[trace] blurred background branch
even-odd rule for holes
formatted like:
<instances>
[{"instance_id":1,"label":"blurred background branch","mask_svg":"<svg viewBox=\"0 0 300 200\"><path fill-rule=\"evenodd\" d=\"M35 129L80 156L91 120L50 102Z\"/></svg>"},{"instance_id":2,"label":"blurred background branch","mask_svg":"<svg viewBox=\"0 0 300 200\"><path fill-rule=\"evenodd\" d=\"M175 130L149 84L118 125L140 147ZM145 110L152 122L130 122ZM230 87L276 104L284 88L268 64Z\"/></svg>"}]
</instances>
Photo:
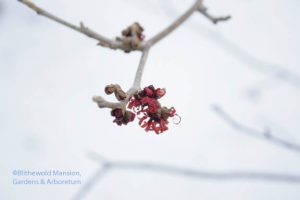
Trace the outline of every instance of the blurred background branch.
<instances>
[{"instance_id":1,"label":"blurred background branch","mask_svg":"<svg viewBox=\"0 0 300 200\"><path fill-rule=\"evenodd\" d=\"M129 161L113 161L109 159L105 158L99 154L95 152L89 152L88 155L91 159L97 162L100 166L98 170L86 181L74 196L73 200L78 200L85 199L86 196L107 173L116 170L124 171L128 170L141 171L146 171L150 172L159 173L188 178L203 180L226 181L259 181L276 182L280 182L292 184L300 184L300 175L293 174L275 173L264 172L256 171L241 171L237 170L229 171L215 171L186 168L168 165L145 162Z\"/></svg>"},{"instance_id":2,"label":"blurred background branch","mask_svg":"<svg viewBox=\"0 0 300 200\"><path fill-rule=\"evenodd\" d=\"M212 110L226 123L231 127L236 130L240 132L256 138L261 139L281 147L290 150L300 153L300 145L286 140L278 137L272 134L272 133L269 129L261 130L257 130L251 127L249 127L241 123L226 112L219 106L217 105L213 105Z\"/></svg>"},{"instance_id":3,"label":"blurred background branch","mask_svg":"<svg viewBox=\"0 0 300 200\"><path fill-rule=\"evenodd\" d=\"M261 94L265 92L270 88L269 86L272 79L286 83L298 90L300 90L300 75L295 72L291 70L286 66L278 64L268 60L262 59L257 56L252 54L247 48L241 46L234 41L228 38L218 31L203 26L202 24L193 22L190 27L197 32L203 34L201 35L209 39L214 43L219 46L224 50L226 54L230 54L232 56L237 60L241 62L246 66L257 71L266 75L268 81L264 81L263 84L267 84L267 88L262 84L263 90L257 91ZM165 12L169 17L173 17L179 14L178 12L172 3L172 1L166 1L160 1L161 6L163 7ZM249 91L249 96L252 96L253 90ZM271 87L273 88L281 84L276 84Z\"/></svg>"}]
</instances>

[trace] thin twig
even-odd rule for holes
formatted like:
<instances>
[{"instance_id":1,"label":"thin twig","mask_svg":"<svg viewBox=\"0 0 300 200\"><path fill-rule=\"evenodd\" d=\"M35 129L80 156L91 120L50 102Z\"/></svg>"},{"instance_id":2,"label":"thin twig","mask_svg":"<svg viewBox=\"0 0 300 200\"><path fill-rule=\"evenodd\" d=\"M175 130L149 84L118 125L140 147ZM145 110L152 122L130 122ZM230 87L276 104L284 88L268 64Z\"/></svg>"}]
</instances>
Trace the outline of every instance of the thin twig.
<instances>
[{"instance_id":1,"label":"thin twig","mask_svg":"<svg viewBox=\"0 0 300 200\"><path fill-rule=\"evenodd\" d=\"M126 49L122 43L118 41L111 40L99 34L87 27L81 22L80 21L80 26L77 26L68 22L65 20L58 17L39 7L32 2L28 0L17 0L20 2L26 5L33 10L37 12L37 14L38 14L54 21L81 33L82 33L91 38L95 39L99 42L98 44L104 47L108 47L112 49L120 49L124 50Z\"/></svg>"},{"instance_id":2,"label":"thin twig","mask_svg":"<svg viewBox=\"0 0 300 200\"><path fill-rule=\"evenodd\" d=\"M268 130L263 131L257 130L255 129L242 124L236 120L227 113L220 107L218 105L214 105L213 107L213 111L228 124L228 125L242 133L264 140L284 148L290 150L296 151L296 152L300 153L300 145L289 141L287 141L274 135Z\"/></svg>"},{"instance_id":3,"label":"thin twig","mask_svg":"<svg viewBox=\"0 0 300 200\"><path fill-rule=\"evenodd\" d=\"M79 200L84 199L91 189L95 186L97 182L99 182L102 177L108 172L108 168L103 166L100 167L102 168L100 168L93 174L92 175L88 180L79 190L72 199L75 200Z\"/></svg>"},{"instance_id":4,"label":"thin twig","mask_svg":"<svg viewBox=\"0 0 300 200\"><path fill-rule=\"evenodd\" d=\"M272 78L272 80L281 81L288 84L296 89L300 90L300 77L295 71L287 69L290 67L288 67L261 59L254 55L250 53L247 49L243 48L238 45L233 41L228 38L224 37L221 33L216 31L212 29L204 28L198 23L191 23L191 28L200 33L205 37L223 48L228 53L234 56L235 58L251 68L256 70L261 73L267 75L267 78ZM173 8L175 7L171 5L166 1L160 1L165 10L169 17L174 17L179 13ZM263 90L266 91L271 87L269 87ZM276 82L279 83L281 82Z\"/></svg>"},{"instance_id":5,"label":"thin twig","mask_svg":"<svg viewBox=\"0 0 300 200\"><path fill-rule=\"evenodd\" d=\"M165 37L173 31L189 18L199 7L199 3L201 3L201 0L197 0L186 12L173 22L173 23L163 30L148 41L146 42L151 46L155 44Z\"/></svg>"},{"instance_id":6,"label":"thin twig","mask_svg":"<svg viewBox=\"0 0 300 200\"><path fill-rule=\"evenodd\" d=\"M149 46L151 46L155 44L165 37L173 31L188 19L189 19L190 16L197 11L198 11L201 13L211 21L215 24L216 24L221 21L225 21L230 19L232 17L228 15L229 16L215 17L213 16L207 12L207 8L203 5L203 0L197 0L186 12L177 19L170 25L159 33L146 42Z\"/></svg>"},{"instance_id":7,"label":"thin twig","mask_svg":"<svg viewBox=\"0 0 300 200\"><path fill-rule=\"evenodd\" d=\"M226 181L235 180L247 179L251 180L272 181L285 182L296 183L300 184L300 175L291 174L273 173L264 172L242 171L224 171L226 172L201 170L187 168L168 165L151 163L145 162L121 161L111 161L107 159L103 160L102 156L95 152L90 155L92 159L97 162L102 166L109 166L109 169L114 170L112 169L119 170L136 170L149 171L168 174L190 178L208 179L217 180L222 180Z\"/></svg>"}]
</instances>

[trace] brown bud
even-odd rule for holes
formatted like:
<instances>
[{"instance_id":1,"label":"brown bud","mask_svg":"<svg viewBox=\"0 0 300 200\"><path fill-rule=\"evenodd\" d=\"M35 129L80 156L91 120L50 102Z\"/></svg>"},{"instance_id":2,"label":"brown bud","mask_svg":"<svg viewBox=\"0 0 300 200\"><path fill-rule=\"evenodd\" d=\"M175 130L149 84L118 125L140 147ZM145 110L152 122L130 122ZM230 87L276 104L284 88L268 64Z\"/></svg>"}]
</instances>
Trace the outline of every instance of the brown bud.
<instances>
[{"instance_id":1,"label":"brown bud","mask_svg":"<svg viewBox=\"0 0 300 200\"><path fill-rule=\"evenodd\" d=\"M112 84L108 85L105 87L105 93L109 95L115 92L117 88L116 89L116 85Z\"/></svg>"},{"instance_id":2,"label":"brown bud","mask_svg":"<svg viewBox=\"0 0 300 200\"><path fill-rule=\"evenodd\" d=\"M144 30L144 28L137 22L136 22L130 27L132 27L131 31L132 29L132 32L139 34L143 32Z\"/></svg>"},{"instance_id":3,"label":"brown bud","mask_svg":"<svg viewBox=\"0 0 300 200\"><path fill-rule=\"evenodd\" d=\"M132 50L133 50L137 49L140 44L144 39L145 36L142 33L144 30L142 26L140 26L140 24L136 22L122 31L122 38L118 37L116 39L117 41L121 41L124 45L126 48L124 51L128 53L129 52Z\"/></svg>"}]
</instances>

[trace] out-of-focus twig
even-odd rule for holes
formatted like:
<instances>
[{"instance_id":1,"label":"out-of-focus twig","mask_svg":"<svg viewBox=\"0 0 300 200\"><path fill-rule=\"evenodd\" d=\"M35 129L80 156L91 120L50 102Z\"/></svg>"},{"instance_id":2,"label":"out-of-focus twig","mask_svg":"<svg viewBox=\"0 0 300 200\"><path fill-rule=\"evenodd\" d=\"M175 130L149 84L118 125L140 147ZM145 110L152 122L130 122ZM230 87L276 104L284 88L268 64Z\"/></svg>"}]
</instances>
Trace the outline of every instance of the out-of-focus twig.
<instances>
[{"instance_id":1,"label":"out-of-focus twig","mask_svg":"<svg viewBox=\"0 0 300 200\"><path fill-rule=\"evenodd\" d=\"M300 145L286 140L278 137L272 134L270 130L257 130L251 127L249 127L243 124L236 120L223 110L220 106L216 105L213 105L213 111L230 126L240 132L256 138L261 139L276 145L284 148L288 150L296 151L296 152L300 153Z\"/></svg>"},{"instance_id":2,"label":"out-of-focus twig","mask_svg":"<svg viewBox=\"0 0 300 200\"><path fill-rule=\"evenodd\" d=\"M99 164L100 164L100 168L95 173L80 189L74 197L74 200L79 200L84 199L90 190L99 182L101 177L108 172L112 172L115 170L127 171L125 170L144 171L166 174L182 177L197 179L202 180L227 181L249 180L254 181L284 182L289 183L300 184L300 175L292 174L275 173L248 171L212 171L195 169L179 167L175 166L151 163L145 162L121 161L113 161L104 158L95 152L92 152L88 155Z\"/></svg>"},{"instance_id":3,"label":"out-of-focus twig","mask_svg":"<svg viewBox=\"0 0 300 200\"><path fill-rule=\"evenodd\" d=\"M90 179L86 182L84 184L76 194L73 198L73 200L80 200L85 198L86 196L91 190L100 180L108 171L108 170L105 166L101 166L95 173L91 175Z\"/></svg>"}]
</instances>

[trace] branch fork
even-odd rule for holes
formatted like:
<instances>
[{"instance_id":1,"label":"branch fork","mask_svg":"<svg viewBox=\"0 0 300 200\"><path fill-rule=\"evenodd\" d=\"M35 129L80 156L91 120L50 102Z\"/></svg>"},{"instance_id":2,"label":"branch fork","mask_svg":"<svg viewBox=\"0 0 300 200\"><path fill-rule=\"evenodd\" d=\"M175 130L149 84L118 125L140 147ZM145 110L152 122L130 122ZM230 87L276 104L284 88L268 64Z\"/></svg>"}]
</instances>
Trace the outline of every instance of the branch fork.
<instances>
[{"instance_id":1,"label":"branch fork","mask_svg":"<svg viewBox=\"0 0 300 200\"><path fill-rule=\"evenodd\" d=\"M128 124L126 107L132 97L141 90L141 82L144 69L148 56L150 50L153 46L171 33L188 19L196 12L199 12L215 24L221 21L225 21L231 18L230 16L220 17L215 17L209 14L206 7L203 4L203 0L196 0L195 3L171 24L148 40L144 41L145 37L143 33L144 29L140 24L136 22L122 31L122 36L118 37L114 40L109 39L97 33L80 22L79 26L73 24L68 22L67 21L56 16L39 7L29 0L17 0L26 5L31 9L37 12L38 14L72 29L98 41L98 45L112 49L120 49L127 53L134 51L138 51L142 52L139 64L137 69L132 87L125 93L119 85L110 85L105 91L110 93L114 93L118 101L119 102L111 102L106 100L100 96L95 96L92 98L99 108L108 108L112 109L112 114L116 119L116 124ZM122 117L127 116L126 120L120 120ZM153 127L151 125L150 129L155 129L158 127ZM145 106L149 105L141 103ZM147 112L147 114L151 114L151 112ZM174 111L173 116L176 115ZM155 121L150 115L151 119ZM110 91L112 88L113 92Z\"/></svg>"}]
</instances>

